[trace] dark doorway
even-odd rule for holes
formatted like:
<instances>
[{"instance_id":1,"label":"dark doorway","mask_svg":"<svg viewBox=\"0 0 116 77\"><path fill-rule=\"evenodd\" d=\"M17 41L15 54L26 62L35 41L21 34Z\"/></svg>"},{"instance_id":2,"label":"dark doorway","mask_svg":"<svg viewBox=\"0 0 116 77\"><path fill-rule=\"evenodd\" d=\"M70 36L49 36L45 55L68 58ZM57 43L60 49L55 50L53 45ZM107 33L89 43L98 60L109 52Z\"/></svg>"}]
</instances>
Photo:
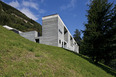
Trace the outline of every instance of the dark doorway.
<instances>
[{"instance_id":1,"label":"dark doorway","mask_svg":"<svg viewBox=\"0 0 116 77\"><path fill-rule=\"evenodd\" d=\"M68 47L67 46L67 43L65 41L64 43L64 48Z\"/></svg>"},{"instance_id":2,"label":"dark doorway","mask_svg":"<svg viewBox=\"0 0 116 77\"><path fill-rule=\"evenodd\" d=\"M36 43L39 43L39 39L35 39Z\"/></svg>"},{"instance_id":3,"label":"dark doorway","mask_svg":"<svg viewBox=\"0 0 116 77\"><path fill-rule=\"evenodd\" d=\"M63 47L63 41L62 43L62 49Z\"/></svg>"}]
</instances>

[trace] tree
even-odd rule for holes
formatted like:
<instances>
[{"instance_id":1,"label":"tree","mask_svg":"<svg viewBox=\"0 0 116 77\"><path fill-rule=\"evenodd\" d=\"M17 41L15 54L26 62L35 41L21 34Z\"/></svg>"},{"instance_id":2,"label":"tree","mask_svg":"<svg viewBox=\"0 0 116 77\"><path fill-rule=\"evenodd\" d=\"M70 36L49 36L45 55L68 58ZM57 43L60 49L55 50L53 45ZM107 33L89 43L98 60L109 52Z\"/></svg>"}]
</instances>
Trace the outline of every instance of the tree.
<instances>
[{"instance_id":1,"label":"tree","mask_svg":"<svg viewBox=\"0 0 116 77\"><path fill-rule=\"evenodd\" d=\"M106 30L104 35L105 39L104 40L105 42L103 46L104 46L104 50L105 56L104 54L103 58L105 62L103 62L107 65L111 65L110 64L113 59L116 59L116 47L115 49L116 45L116 4L115 6L112 10L112 15L111 13L112 16L108 23L107 24L107 28L108 26L107 30ZM116 67L115 68L116 70Z\"/></svg>"},{"instance_id":2,"label":"tree","mask_svg":"<svg viewBox=\"0 0 116 77\"><path fill-rule=\"evenodd\" d=\"M110 50L106 48L110 47L112 45L113 45L112 43L109 47L109 43L108 45L107 42L108 38L110 40L115 38L112 37L111 39L108 37L107 38L105 37L109 35L106 35L110 32L108 31L112 31L112 26L113 26L116 19L115 19L114 9L111 9L113 4L114 3L108 3L108 1L106 0L94 0L92 1L91 2L89 6L88 14L87 16L88 22L89 23L85 24L86 29L83 31L84 35L83 40L83 46L85 51L87 55L91 57L93 61L97 62L96 63L101 60L104 59L105 61L104 57L105 56L103 55L108 56L110 51L107 52L106 50ZM112 15L113 13L114 15ZM114 33L113 31L112 33Z\"/></svg>"},{"instance_id":3,"label":"tree","mask_svg":"<svg viewBox=\"0 0 116 77\"><path fill-rule=\"evenodd\" d=\"M76 42L80 45L81 43L81 38L80 35L81 37L81 32L77 29L76 29L73 36Z\"/></svg>"},{"instance_id":4,"label":"tree","mask_svg":"<svg viewBox=\"0 0 116 77\"><path fill-rule=\"evenodd\" d=\"M0 2L0 15L2 11L2 6Z\"/></svg>"}]
</instances>

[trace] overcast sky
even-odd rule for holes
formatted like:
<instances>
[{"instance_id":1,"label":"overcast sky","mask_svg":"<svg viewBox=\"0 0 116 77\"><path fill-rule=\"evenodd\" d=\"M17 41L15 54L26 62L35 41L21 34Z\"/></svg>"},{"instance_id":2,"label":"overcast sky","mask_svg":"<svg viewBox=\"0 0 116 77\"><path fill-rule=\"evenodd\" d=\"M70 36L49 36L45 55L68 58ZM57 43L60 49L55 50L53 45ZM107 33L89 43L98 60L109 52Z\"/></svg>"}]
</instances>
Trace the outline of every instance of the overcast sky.
<instances>
[{"instance_id":1,"label":"overcast sky","mask_svg":"<svg viewBox=\"0 0 116 77\"><path fill-rule=\"evenodd\" d=\"M84 24L85 23L87 22L87 19L85 15L87 15L86 9L87 11L88 9L87 3L88 4L91 2L88 0L1 0L4 2L16 8L25 14L25 15L34 20L42 25L42 17L45 16L53 14L57 14L55 13L59 14L64 23L67 27L73 36L75 29L83 30L85 29ZM109 0L107 1L111 2L115 1L114 2L116 5L116 0Z\"/></svg>"}]
</instances>

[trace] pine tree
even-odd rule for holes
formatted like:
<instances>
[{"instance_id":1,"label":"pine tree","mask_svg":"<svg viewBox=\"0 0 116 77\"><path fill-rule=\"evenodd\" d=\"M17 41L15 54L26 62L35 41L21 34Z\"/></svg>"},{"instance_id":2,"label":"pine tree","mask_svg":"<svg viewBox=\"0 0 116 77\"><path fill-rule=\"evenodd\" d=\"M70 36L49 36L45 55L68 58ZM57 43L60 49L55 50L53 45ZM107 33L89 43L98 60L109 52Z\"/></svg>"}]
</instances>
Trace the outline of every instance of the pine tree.
<instances>
[{"instance_id":1,"label":"pine tree","mask_svg":"<svg viewBox=\"0 0 116 77\"><path fill-rule=\"evenodd\" d=\"M80 35L81 37L81 32L77 29L76 29L73 36L76 42L80 45L81 43L81 38Z\"/></svg>"},{"instance_id":2,"label":"pine tree","mask_svg":"<svg viewBox=\"0 0 116 77\"><path fill-rule=\"evenodd\" d=\"M84 46L84 50L86 50L86 54L92 58L92 60L96 62L96 63L102 59L103 59L103 56L108 54L103 54L107 52L105 51L107 47L106 45L106 48L104 44L107 44L105 35L107 34L107 31L109 31L111 27L112 26L115 19L113 18L115 18L112 14L114 10L112 8L113 3L108 3L108 1L106 0L94 0L92 1L91 2L89 6L90 9L87 11L88 13L87 17L88 21L87 25L86 23L85 26L86 28L84 32L83 30L84 34L84 39L83 37L84 43L83 42Z\"/></svg>"},{"instance_id":3,"label":"pine tree","mask_svg":"<svg viewBox=\"0 0 116 77\"><path fill-rule=\"evenodd\" d=\"M0 2L0 15L2 11L2 6Z\"/></svg>"},{"instance_id":4,"label":"pine tree","mask_svg":"<svg viewBox=\"0 0 116 77\"><path fill-rule=\"evenodd\" d=\"M115 6L112 10L111 16L112 16L110 20L108 21L107 26L108 27L104 35L105 39L103 40L105 41L104 46L104 50L105 56L104 54L103 59L106 61L104 63L108 65L110 64L111 60L116 59L116 47L115 49L116 45L116 4Z\"/></svg>"}]
</instances>

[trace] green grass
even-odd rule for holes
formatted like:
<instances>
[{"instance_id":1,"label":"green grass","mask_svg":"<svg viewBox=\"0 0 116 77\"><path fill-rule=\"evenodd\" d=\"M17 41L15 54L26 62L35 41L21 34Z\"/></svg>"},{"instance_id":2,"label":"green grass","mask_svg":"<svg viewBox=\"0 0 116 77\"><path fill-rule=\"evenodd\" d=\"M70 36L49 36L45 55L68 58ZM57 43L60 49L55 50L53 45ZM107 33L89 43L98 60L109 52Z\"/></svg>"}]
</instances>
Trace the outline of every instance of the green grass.
<instances>
[{"instance_id":1,"label":"green grass","mask_svg":"<svg viewBox=\"0 0 116 77\"><path fill-rule=\"evenodd\" d=\"M114 77L116 76L109 73L108 73L100 67L97 66L91 63L87 60L73 53L61 48L57 47L40 44L35 43L23 38L24 37L19 36L19 35L5 29L0 26L0 77Z\"/></svg>"}]
</instances>

